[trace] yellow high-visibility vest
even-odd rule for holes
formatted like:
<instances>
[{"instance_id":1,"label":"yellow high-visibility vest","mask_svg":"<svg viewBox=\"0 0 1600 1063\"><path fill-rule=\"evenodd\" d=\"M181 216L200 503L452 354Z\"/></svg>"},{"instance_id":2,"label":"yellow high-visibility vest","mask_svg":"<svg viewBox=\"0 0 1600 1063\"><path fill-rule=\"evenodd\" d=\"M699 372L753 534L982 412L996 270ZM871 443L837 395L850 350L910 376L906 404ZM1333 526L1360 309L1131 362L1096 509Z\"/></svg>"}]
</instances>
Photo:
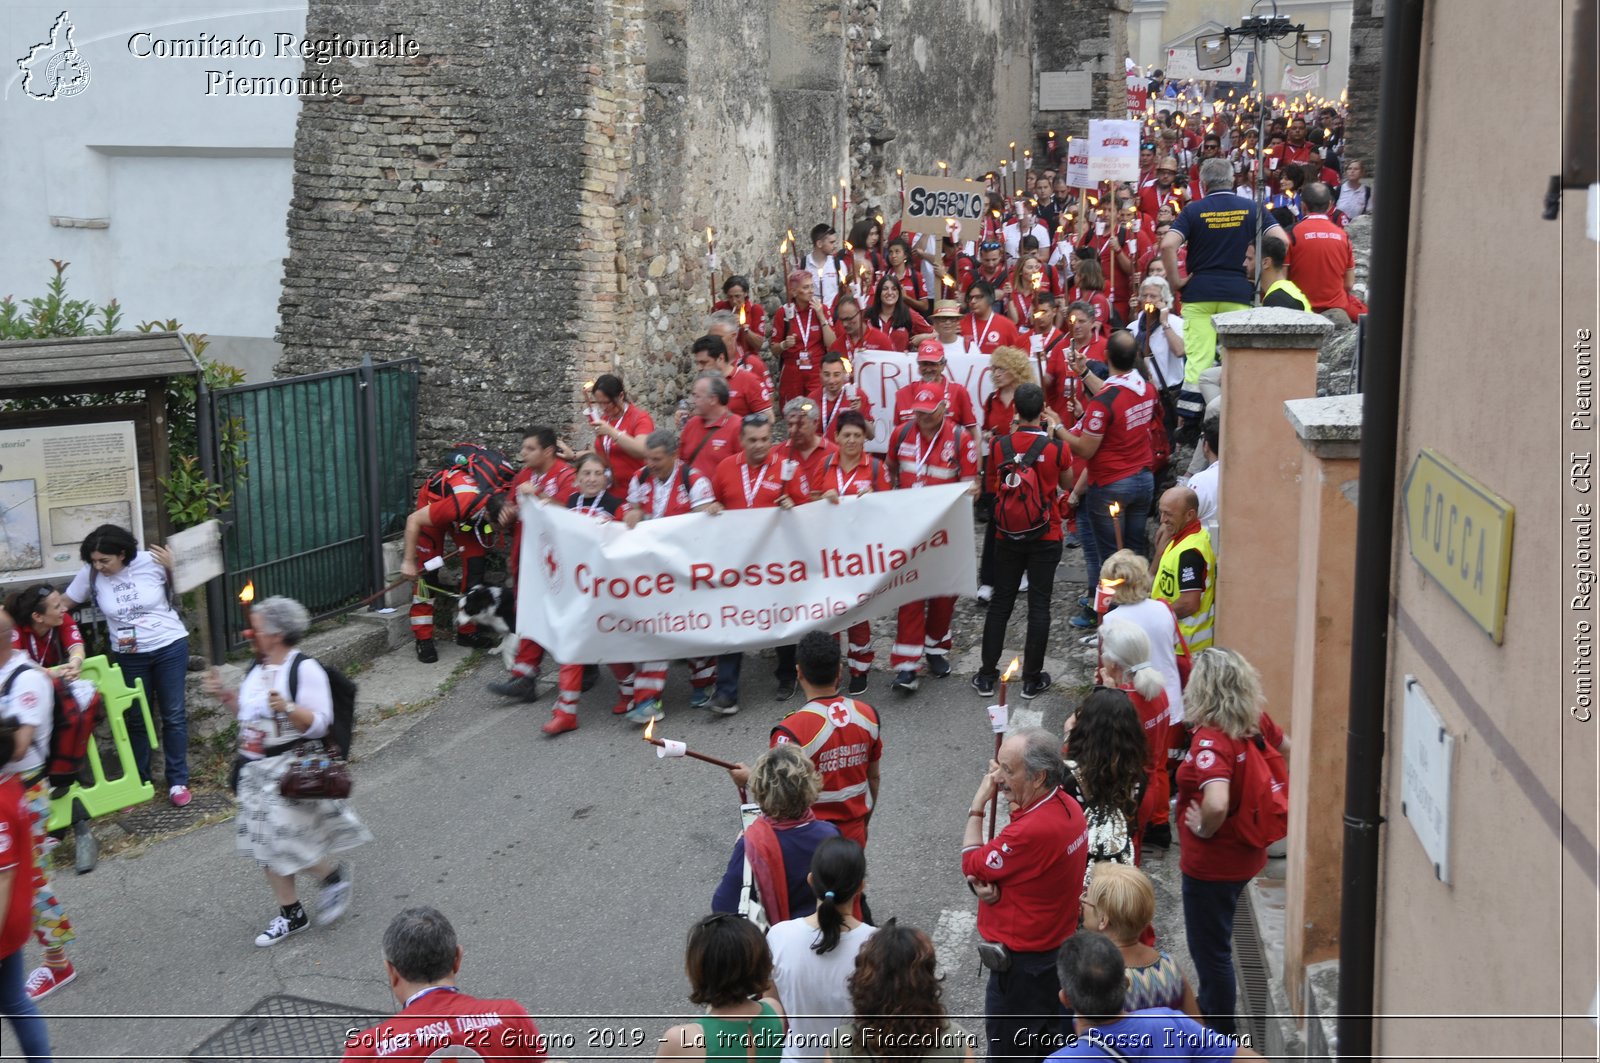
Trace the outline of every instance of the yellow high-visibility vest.
<instances>
[{"instance_id":1,"label":"yellow high-visibility vest","mask_svg":"<svg viewBox=\"0 0 1600 1063\"><path fill-rule=\"evenodd\" d=\"M1207 566L1207 575L1199 607L1193 615L1178 620L1178 626L1193 654L1214 644L1214 600L1217 581L1217 560L1207 532L1202 527L1168 544L1158 564L1152 596L1175 606L1180 595L1179 559L1185 550L1194 549L1200 552Z\"/></svg>"}]
</instances>

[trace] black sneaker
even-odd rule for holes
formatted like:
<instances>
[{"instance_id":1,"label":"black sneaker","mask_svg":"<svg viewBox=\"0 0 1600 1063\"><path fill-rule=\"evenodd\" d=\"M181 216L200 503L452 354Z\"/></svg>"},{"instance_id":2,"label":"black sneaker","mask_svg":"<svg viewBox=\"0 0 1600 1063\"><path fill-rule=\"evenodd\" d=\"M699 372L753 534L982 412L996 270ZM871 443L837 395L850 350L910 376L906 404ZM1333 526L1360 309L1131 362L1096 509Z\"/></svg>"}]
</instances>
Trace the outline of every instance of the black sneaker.
<instances>
[{"instance_id":1,"label":"black sneaker","mask_svg":"<svg viewBox=\"0 0 1600 1063\"><path fill-rule=\"evenodd\" d=\"M429 664L438 662L438 653L433 639L416 640L416 654L419 662Z\"/></svg>"},{"instance_id":2,"label":"black sneaker","mask_svg":"<svg viewBox=\"0 0 1600 1063\"><path fill-rule=\"evenodd\" d=\"M498 645L498 641L479 633L461 633L457 632L454 640L457 645L470 649L479 650L492 648Z\"/></svg>"},{"instance_id":3,"label":"black sneaker","mask_svg":"<svg viewBox=\"0 0 1600 1063\"><path fill-rule=\"evenodd\" d=\"M869 683L869 673L851 673L848 691L848 695L854 697L863 695L867 692Z\"/></svg>"},{"instance_id":4,"label":"black sneaker","mask_svg":"<svg viewBox=\"0 0 1600 1063\"><path fill-rule=\"evenodd\" d=\"M510 678L489 683L486 689L491 693L502 697L518 699L527 702L535 701L538 697L538 682L536 677L529 675L518 675Z\"/></svg>"},{"instance_id":5,"label":"black sneaker","mask_svg":"<svg viewBox=\"0 0 1600 1063\"><path fill-rule=\"evenodd\" d=\"M738 713L739 709L736 699L720 694L713 696L706 707L712 712L719 715L730 716Z\"/></svg>"},{"instance_id":6,"label":"black sneaker","mask_svg":"<svg viewBox=\"0 0 1600 1063\"><path fill-rule=\"evenodd\" d=\"M787 677L777 677L777 688L775 696L775 700L782 702L790 699L795 695L797 688L797 681L794 676Z\"/></svg>"},{"instance_id":7,"label":"black sneaker","mask_svg":"<svg viewBox=\"0 0 1600 1063\"><path fill-rule=\"evenodd\" d=\"M970 683L974 690L982 697L988 698L995 696L998 679L998 672L990 673L979 671L971 678Z\"/></svg>"},{"instance_id":8,"label":"black sneaker","mask_svg":"<svg viewBox=\"0 0 1600 1063\"><path fill-rule=\"evenodd\" d=\"M919 681L916 671L912 669L906 669L898 672L892 685L892 689L907 694L913 693L918 689Z\"/></svg>"},{"instance_id":9,"label":"black sneaker","mask_svg":"<svg viewBox=\"0 0 1600 1063\"><path fill-rule=\"evenodd\" d=\"M269 947L278 943L287 937L308 927L310 922L309 917L303 907L297 907L293 917L280 914L274 917L264 932L255 937L255 944L259 947Z\"/></svg>"},{"instance_id":10,"label":"black sneaker","mask_svg":"<svg viewBox=\"0 0 1600 1063\"><path fill-rule=\"evenodd\" d=\"M1041 671L1038 675L1032 678L1024 677L1021 694L1024 699L1031 700L1037 697L1048 689L1053 683L1053 679L1050 673Z\"/></svg>"},{"instance_id":11,"label":"black sneaker","mask_svg":"<svg viewBox=\"0 0 1600 1063\"><path fill-rule=\"evenodd\" d=\"M930 676L937 679L947 678L951 673L951 668L947 655L929 653L927 657L927 669Z\"/></svg>"},{"instance_id":12,"label":"black sneaker","mask_svg":"<svg viewBox=\"0 0 1600 1063\"><path fill-rule=\"evenodd\" d=\"M1152 824L1146 828L1142 837L1142 844L1145 849L1152 849L1169 850L1171 845L1171 828L1169 822L1160 824Z\"/></svg>"}]
</instances>

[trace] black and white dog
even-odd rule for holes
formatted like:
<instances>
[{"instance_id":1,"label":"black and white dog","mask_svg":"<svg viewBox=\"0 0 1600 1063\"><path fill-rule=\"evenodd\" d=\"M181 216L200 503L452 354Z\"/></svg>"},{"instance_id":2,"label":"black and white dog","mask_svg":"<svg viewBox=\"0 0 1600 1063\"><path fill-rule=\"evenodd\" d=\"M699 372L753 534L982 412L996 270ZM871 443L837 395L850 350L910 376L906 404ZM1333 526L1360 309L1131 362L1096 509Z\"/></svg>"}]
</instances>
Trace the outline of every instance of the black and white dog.
<instances>
[{"instance_id":1,"label":"black and white dog","mask_svg":"<svg viewBox=\"0 0 1600 1063\"><path fill-rule=\"evenodd\" d=\"M477 583L458 600L455 622L457 631L465 624L475 624L485 632L493 632L502 636L498 651L507 669L512 668L520 639L515 632L516 594L505 588Z\"/></svg>"}]
</instances>

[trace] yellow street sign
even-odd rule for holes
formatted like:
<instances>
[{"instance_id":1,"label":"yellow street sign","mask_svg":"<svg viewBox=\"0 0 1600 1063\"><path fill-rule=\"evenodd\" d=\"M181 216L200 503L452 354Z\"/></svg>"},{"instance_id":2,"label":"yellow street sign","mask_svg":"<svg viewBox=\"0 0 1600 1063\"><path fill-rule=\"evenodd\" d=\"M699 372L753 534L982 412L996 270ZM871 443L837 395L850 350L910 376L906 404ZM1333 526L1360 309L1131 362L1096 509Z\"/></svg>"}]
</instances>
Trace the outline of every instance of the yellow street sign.
<instances>
[{"instance_id":1,"label":"yellow street sign","mask_svg":"<svg viewBox=\"0 0 1600 1063\"><path fill-rule=\"evenodd\" d=\"M1511 554L1514 507L1432 450L1424 447L1415 460L1404 484L1403 497L1411 555L1496 643L1502 643Z\"/></svg>"}]
</instances>

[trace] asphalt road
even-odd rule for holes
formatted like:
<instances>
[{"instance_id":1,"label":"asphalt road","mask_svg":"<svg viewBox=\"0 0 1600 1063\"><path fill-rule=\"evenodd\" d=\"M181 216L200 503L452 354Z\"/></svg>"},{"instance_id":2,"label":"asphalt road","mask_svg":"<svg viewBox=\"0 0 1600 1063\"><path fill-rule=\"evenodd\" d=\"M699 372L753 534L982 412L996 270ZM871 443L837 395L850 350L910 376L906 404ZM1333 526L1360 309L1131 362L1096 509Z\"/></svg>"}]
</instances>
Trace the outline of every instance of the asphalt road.
<instances>
[{"instance_id":1,"label":"asphalt road","mask_svg":"<svg viewBox=\"0 0 1600 1063\"><path fill-rule=\"evenodd\" d=\"M682 963L686 928L705 912L738 830L737 791L721 769L687 760L658 760L634 727L609 714L613 693L609 675L584 699L579 730L552 740L539 733L552 695L531 706L510 706L481 692L498 663L484 662L405 734L356 765L355 806L377 840L351 855L356 885L351 913L331 928L314 928L267 950L252 941L276 910L258 869L235 851L231 821L160 842L137 857L110 858L91 876L59 872L58 887L80 936L72 951L80 979L44 1002L57 1059L181 1059L235 1018L275 993L389 1014L394 1008L383 979L380 939L389 918L406 905L433 904L453 919L466 952L460 985L469 993L521 1000L546 1033L572 1036L559 1057L649 1057L662 1030L691 1013ZM958 850L968 802L994 747L980 700L967 684L976 652L958 625L956 674L905 699L888 691L889 674L876 672L867 698L883 717L884 782L869 849L869 895L879 923L893 915L934 935L946 974L945 1005L970 1031L981 1032L982 979L970 937L975 903L959 874ZM661 734L725 759L752 761L784 707L772 701L769 669L750 663L743 712L726 719L686 708L686 674L674 669ZM1057 688L1021 708L1044 726L1059 730L1072 692L1087 682L1087 654L1061 625L1051 645ZM1177 913L1164 882L1160 927ZM283 1022L286 1048L298 1028Z\"/></svg>"}]
</instances>

